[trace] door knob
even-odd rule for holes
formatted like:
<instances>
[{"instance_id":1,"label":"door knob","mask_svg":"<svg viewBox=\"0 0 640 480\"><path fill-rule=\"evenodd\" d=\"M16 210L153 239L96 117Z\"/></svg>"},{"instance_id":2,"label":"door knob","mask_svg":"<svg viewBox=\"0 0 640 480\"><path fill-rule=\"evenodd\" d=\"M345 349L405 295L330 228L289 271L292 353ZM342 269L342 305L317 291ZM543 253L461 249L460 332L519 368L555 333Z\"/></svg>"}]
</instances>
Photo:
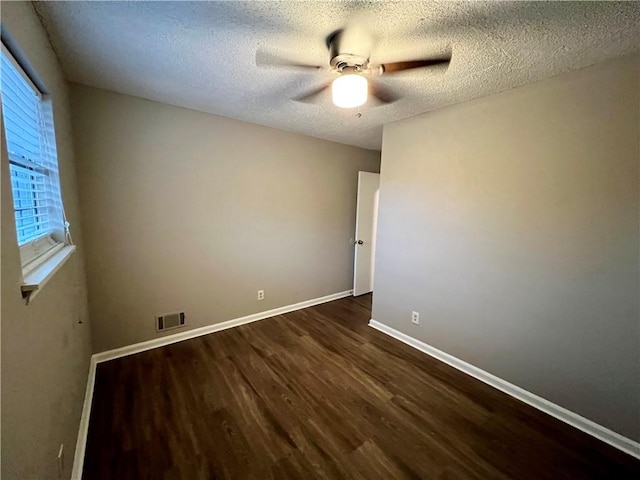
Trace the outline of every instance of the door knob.
<instances>
[{"instance_id":1,"label":"door knob","mask_svg":"<svg viewBox=\"0 0 640 480\"><path fill-rule=\"evenodd\" d=\"M364 242L361 240L357 240L356 239L355 244L362 245Z\"/></svg>"}]
</instances>

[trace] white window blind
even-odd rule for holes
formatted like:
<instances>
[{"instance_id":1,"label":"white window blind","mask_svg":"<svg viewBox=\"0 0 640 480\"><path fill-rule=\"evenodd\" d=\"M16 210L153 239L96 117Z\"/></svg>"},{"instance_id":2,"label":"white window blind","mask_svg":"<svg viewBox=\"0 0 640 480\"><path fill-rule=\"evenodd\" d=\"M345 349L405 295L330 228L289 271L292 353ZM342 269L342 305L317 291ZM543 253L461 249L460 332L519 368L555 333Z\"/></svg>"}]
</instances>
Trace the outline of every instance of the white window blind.
<instances>
[{"instance_id":1,"label":"white window blind","mask_svg":"<svg viewBox=\"0 0 640 480\"><path fill-rule=\"evenodd\" d=\"M70 243L68 236L68 225L64 219L60 193L52 116L50 110L50 102L46 102L40 92L3 45L1 59L0 89L2 96L2 109L9 162L18 243L20 247L23 266L64 242Z\"/></svg>"}]
</instances>

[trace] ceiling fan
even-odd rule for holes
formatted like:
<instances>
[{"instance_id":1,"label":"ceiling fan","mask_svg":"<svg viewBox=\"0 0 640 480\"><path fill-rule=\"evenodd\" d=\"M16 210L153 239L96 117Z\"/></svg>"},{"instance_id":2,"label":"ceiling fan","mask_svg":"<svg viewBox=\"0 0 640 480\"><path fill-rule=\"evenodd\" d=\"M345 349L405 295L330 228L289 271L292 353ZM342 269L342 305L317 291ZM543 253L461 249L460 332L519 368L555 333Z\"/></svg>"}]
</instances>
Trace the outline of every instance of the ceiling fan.
<instances>
[{"instance_id":1,"label":"ceiling fan","mask_svg":"<svg viewBox=\"0 0 640 480\"><path fill-rule=\"evenodd\" d=\"M331 88L333 104L342 108L354 108L363 105L370 95L383 105L397 101L400 97L391 89L373 79L378 76L395 74L402 71L432 67L448 67L452 56L450 49L436 57L389 63L374 64L370 63L371 47L373 43L372 38L367 29L360 25L353 25L347 28L338 30L327 37L326 43L329 53L329 64L325 66L296 62L262 50L256 53L256 64L260 67L286 67L322 71L328 71L330 79L321 86L294 98L298 102L312 103L318 101L327 89Z\"/></svg>"}]
</instances>

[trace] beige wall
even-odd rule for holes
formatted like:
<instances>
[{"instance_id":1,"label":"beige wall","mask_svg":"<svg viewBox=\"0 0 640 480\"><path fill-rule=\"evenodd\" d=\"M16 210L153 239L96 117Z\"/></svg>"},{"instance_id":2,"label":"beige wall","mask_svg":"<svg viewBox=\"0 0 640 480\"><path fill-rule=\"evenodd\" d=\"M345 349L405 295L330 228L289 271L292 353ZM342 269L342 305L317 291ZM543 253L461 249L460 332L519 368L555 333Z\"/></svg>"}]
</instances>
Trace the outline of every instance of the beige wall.
<instances>
[{"instance_id":1,"label":"beige wall","mask_svg":"<svg viewBox=\"0 0 640 480\"><path fill-rule=\"evenodd\" d=\"M30 3L12 3L2 2L2 33L8 31L27 57L52 95L61 184L67 213L78 249L28 307L20 294L21 270L15 230L6 146L2 128L1 199L2 244L1 249L1 305L2 425L2 478L7 479L57 479L57 455L60 444L65 443L65 469L63 478L70 477L91 351L80 226L66 83L54 54Z\"/></svg>"},{"instance_id":2,"label":"beige wall","mask_svg":"<svg viewBox=\"0 0 640 480\"><path fill-rule=\"evenodd\" d=\"M353 246L348 243L354 232L357 170L379 171L380 152L369 151L83 86L73 84L72 101L86 245L90 306L95 351L101 351L155 338L155 315L185 310L189 329L209 325L254 313L350 289L352 285ZM257 289L265 289L266 300L257 302Z\"/></svg>"},{"instance_id":3,"label":"beige wall","mask_svg":"<svg viewBox=\"0 0 640 480\"><path fill-rule=\"evenodd\" d=\"M373 318L466 361L635 440L640 440L639 184L640 138L639 113L639 58L637 54L538 83L384 126ZM420 326L410 324L411 310L420 312Z\"/></svg>"}]
</instances>

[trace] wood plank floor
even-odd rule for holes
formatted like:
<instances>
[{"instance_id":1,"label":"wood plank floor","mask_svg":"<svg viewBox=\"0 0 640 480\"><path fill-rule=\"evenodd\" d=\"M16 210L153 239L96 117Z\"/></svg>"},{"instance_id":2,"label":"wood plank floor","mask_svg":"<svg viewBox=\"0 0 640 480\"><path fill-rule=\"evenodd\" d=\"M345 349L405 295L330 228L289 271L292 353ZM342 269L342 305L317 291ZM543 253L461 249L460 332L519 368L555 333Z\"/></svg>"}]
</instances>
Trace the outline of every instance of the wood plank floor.
<instances>
[{"instance_id":1,"label":"wood plank floor","mask_svg":"<svg viewBox=\"0 0 640 480\"><path fill-rule=\"evenodd\" d=\"M98 365L83 479L524 479L607 479L640 478L640 462L625 454L367 326L370 315L370 296L335 301Z\"/></svg>"}]
</instances>

